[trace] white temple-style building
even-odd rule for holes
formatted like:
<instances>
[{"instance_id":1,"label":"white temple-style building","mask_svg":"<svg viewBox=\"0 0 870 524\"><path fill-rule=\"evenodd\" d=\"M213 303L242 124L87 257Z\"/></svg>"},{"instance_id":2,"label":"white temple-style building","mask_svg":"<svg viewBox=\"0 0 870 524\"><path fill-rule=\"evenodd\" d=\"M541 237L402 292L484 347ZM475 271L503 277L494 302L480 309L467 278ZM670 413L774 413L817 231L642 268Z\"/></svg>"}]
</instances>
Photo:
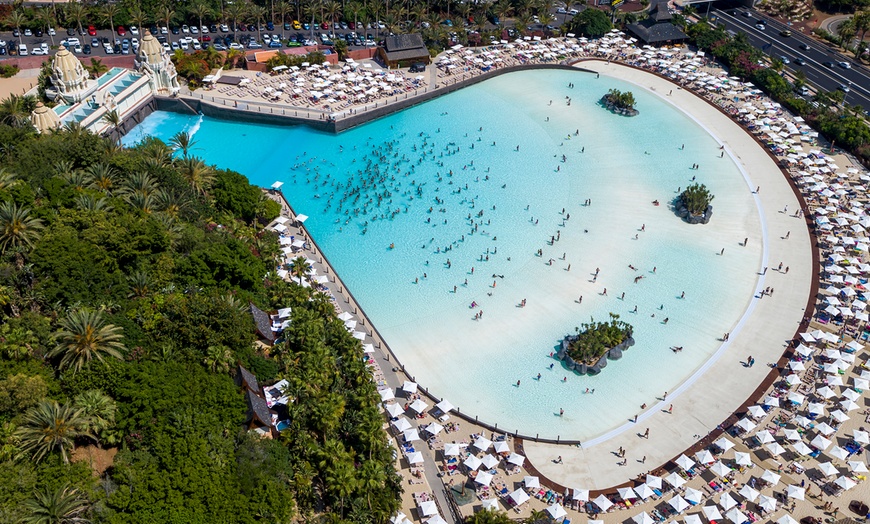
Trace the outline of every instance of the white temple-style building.
<instances>
[{"instance_id":1,"label":"white temple-style building","mask_svg":"<svg viewBox=\"0 0 870 524\"><path fill-rule=\"evenodd\" d=\"M57 115L53 110L46 106L40 101L36 105L30 117L32 123L39 133L45 133L57 129L60 125L60 121Z\"/></svg>"},{"instance_id":2,"label":"white temple-style building","mask_svg":"<svg viewBox=\"0 0 870 524\"><path fill-rule=\"evenodd\" d=\"M176 94L179 90L179 86L176 69L170 58L169 54L152 34L146 30L137 55L135 65L137 70L148 76L151 89L154 94Z\"/></svg>"},{"instance_id":3,"label":"white temple-style building","mask_svg":"<svg viewBox=\"0 0 870 524\"><path fill-rule=\"evenodd\" d=\"M54 89L47 89L46 93L49 98L61 98L67 103L75 103L84 100L98 88L97 80L91 80L87 71L79 60L67 49L62 47L54 57L51 68L52 72L50 79Z\"/></svg>"}]
</instances>

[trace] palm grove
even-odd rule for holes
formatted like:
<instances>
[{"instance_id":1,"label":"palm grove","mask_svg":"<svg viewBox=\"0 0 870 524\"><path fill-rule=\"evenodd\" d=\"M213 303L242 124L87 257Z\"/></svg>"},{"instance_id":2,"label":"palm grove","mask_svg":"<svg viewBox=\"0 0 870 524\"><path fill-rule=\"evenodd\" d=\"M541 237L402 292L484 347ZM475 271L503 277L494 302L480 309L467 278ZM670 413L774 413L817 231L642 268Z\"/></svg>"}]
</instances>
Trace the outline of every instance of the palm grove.
<instances>
[{"instance_id":1,"label":"palm grove","mask_svg":"<svg viewBox=\"0 0 870 524\"><path fill-rule=\"evenodd\" d=\"M262 228L280 209L240 174L213 168L195 157L196 143L181 133L168 145L154 139L128 150L73 125L41 137L28 128L20 104L0 107L0 328L0 522L278 522L314 518L335 522L384 522L398 507L399 482L377 408L378 395L365 367L359 342L348 334L326 296L278 278L273 271L279 248L276 236ZM232 378L236 362L248 367L264 382L287 378L290 426L276 441L254 437L241 429L248 409ZM291 306L293 319L283 341L266 351L256 349L253 322L247 310L250 301L266 310ZM108 458L100 469L90 463L93 456Z\"/></svg>"}]
</instances>

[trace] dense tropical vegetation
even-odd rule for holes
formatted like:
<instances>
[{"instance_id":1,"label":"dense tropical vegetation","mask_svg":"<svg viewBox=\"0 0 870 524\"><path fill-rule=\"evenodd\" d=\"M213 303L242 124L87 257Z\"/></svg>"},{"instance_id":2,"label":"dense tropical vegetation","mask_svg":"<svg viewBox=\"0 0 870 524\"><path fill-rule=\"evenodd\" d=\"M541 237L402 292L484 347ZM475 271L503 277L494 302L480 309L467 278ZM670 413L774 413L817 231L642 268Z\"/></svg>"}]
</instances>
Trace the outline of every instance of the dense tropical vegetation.
<instances>
[{"instance_id":1,"label":"dense tropical vegetation","mask_svg":"<svg viewBox=\"0 0 870 524\"><path fill-rule=\"evenodd\" d=\"M130 150L74 126L39 136L26 124L26 104L20 99L0 109L0 388L0 522L278 522L314 518L330 522L382 523L397 509L400 486L377 407L378 395L363 362L360 343L348 334L327 297L274 274L279 247L275 234L263 228L281 209L240 174L211 167L195 157L196 143L189 135L177 135L167 144L151 139ZM287 378L292 402L285 417L290 426L273 441L243 431L247 410L244 395L232 380L239 362L267 383ZM273 347L258 346L248 302L265 310L292 307L291 325Z\"/></svg>"},{"instance_id":2,"label":"dense tropical vegetation","mask_svg":"<svg viewBox=\"0 0 870 524\"><path fill-rule=\"evenodd\" d=\"M632 336L633 328L628 323L619 320L619 314L609 313L610 320L606 322L595 322L593 318L589 323L585 323L575 329L576 334L566 337L568 341L567 354L576 362L594 365L606 352L624 342Z\"/></svg>"},{"instance_id":3,"label":"dense tropical vegetation","mask_svg":"<svg viewBox=\"0 0 870 524\"><path fill-rule=\"evenodd\" d=\"M623 92L617 89L610 89L603 97L603 101L607 106L622 110L633 111L636 102L632 92L628 91Z\"/></svg>"},{"instance_id":4,"label":"dense tropical vegetation","mask_svg":"<svg viewBox=\"0 0 870 524\"><path fill-rule=\"evenodd\" d=\"M709 191L704 184L694 183L688 186L679 196L682 203L691 215L698 216L704 214L707 210L714 197Z\"/></svg>"}]
</instances>

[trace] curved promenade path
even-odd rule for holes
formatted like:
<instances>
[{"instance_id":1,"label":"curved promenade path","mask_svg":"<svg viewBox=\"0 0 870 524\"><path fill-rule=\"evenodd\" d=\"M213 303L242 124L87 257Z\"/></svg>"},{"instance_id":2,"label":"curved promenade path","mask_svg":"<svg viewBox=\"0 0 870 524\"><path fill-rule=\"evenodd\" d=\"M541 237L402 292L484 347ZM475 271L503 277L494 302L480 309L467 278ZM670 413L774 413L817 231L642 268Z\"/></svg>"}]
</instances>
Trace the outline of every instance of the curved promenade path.
<instances>
[{"instance_id":1,"label":"curved promenade path","mask_svg":"<svg viewBox=\"0 0 870 524\"><path fill-rule=\"evenodd\" d=\"M758 291L773 286L774 294L763 298L758 294L747 303L747 314L732 330L730 339L706 366L664 399L652 399L645 411L639 410L638 422L628 421L620 427L579 447L537 443L526 440L524 446L526 455L541 474L565 486L589 489L603 489L626 483L630 479L659 467L695 444L725 420L752 395L770 371L770 364L778 361L803 318L814 274L810 237L804 219L793 216L799 202L783 173L764 149L741 127L706 101L658 76L618 64L584 59L579 66L633 83L679 108L705 128L725 146L725 152L737 162L747 179L747 191L761 190L754 196L760 208L762 231L736 232L728 237L748 237L748 243L766 242L765 258L758 269ZM622 460L614 453L621 447L626 450L626 466L618 466ZM724 244L726 258L731 250L742 249L739 243ZM757 364L750 368L743 365L751 354ZM719 160L719 151L710 151L710 162ZM780 262L789 267L789 273L777 271ZM560 465L553 461L559 456L563 457ZM641 437L648 427L649 438ZM673 404L673 413L666 412Z\"/></svg>"}]
</instances>

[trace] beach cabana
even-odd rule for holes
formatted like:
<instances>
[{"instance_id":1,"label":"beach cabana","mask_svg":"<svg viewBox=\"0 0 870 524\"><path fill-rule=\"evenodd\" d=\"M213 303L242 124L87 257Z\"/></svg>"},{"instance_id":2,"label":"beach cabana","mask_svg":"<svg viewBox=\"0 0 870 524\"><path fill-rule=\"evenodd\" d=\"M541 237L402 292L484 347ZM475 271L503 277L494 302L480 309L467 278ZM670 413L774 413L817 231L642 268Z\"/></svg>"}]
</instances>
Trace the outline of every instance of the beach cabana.
<instances>
[{"instance_id":1,"label":"beach cabana","mask_svg":"<svg viewBox=\"0 0 870 524\"><path fill-rule=\"evenodd\" d=\"M492 441L489 440L482 436L480 436L474 441L473 447L481 451L485 451L492 445Z\"/></svg>"},{"instance_id":2,"label":"beach cabana","mask_svg":"<svg viewBox=\"0 0 870 524\"><path fill-rule=\"evenodd\" d=\"M572 499L578 501L585 502L589 500L589 489L572 488Z\"/></svg>"},{"instance_id":3,"label":"beach cabana","mask_svg":"<svg viewBox=\"0 0 870 524\"><path fill-rule=\"evenodd\" d=\"M386 410L389 414L391 418L395 418L400 416L405 412L401 405L397 404L389 404L386 406Z\"/></svg>"},{"instance_id":4,"label":"beach cabana","mask_svg":"<svg viewBox=\"0 0 870 524\"><path fill-rule=\"evenodd\" d=\"M443 452L445 456L456 456L460 455L461 451L460 445L455 443L446 443Z\"/></svg>"},{"instance_id":5,"label":"beach cabana","mask_svg":"<svg viewBox=\"0 0 870 524\"><path fill-rule=\"evenodd\" d=\"M436 503L433 501L424 501L419 504L418 509L421 515L427 517L432 516L438 514Z\"/></svg>"},{"instance_id":6,"label":"beach cabana","mask_svg":"<svg viewBox=\"0 0 870 524\"><path fill-rule=\"evenodd\" d=\"M647 514L648 513L644 511L631 518L637 524L655 524L655 520Z\"/></svg>"},{"instance_id":7,"label":"beach cabana","mask_svg":"<svg viewBox=\"0 0 870 524\"><path fill-rule=\"evenodd\" d=\"M498 499L492 498L494 499L487 499L482 501L482 507L481 509L485 511L489 510L494 511L499 511L500 509L498 502Z\"/></svg>"},{"instance_id":8,"label":"beach cabana","mask_svg":"<svg viewBox=\"0 0 870 524\"><path fill-rule=\"evenodd\" d=\"M507 461L511 464L521 467L524 463L525 457L514 452L508 456Z\"/></svg>"},{"instance_id":9,"label":"beach cabana","mask_svg":"<svg viewBox=\"0 0 870 524\"><path fill-rule=\"evenodd\" d=\"M470 471L474 471L478 469L482 463L480 459L479 459L473 455L469 455L463 463Z\"/></svg>"},{"instance_id":10,"label":"beach cabana","mask_svg":"<svg viewBox=\"0 0 870 524\"><path fill-rule=\"evenodd\" d=\"M441 514L436 514L429 519L425 521L425 524L447 524L447 522L439 515Z\"/></svg>"},{"instance_id":11,"label":"beach cabana","mask_svg":"<svg viewBox=\"0 0 870 524\"><path fill-rule=\"evenodd\" d=\"M793 498L797 500L805 500L805 489L799 486L795 485L789 485L786 489L786 497Z\"/></svg>"},{"instance_id":12,"label":"beach cabana","mask_svg":"<svg viewBox=\"0 0 870 524\"><path fill-rule=\"evenodd\" d=\"M418 413L422 413L428 408L428 404L427 404L421 399L416 399L411 403L410 408Z\"/></svg>"},{"instance_id":13,"label":"beach cabana","mask_svg":"<svg viewBox=\"0 0 870 524\"><path fill-rule=\"evenodd\" d=\"M531 489L540 488L540 484L538 476L525 476L523 480L524 487Z\"/></svg>"},{"instance_id":14,"label":"beach cabana","mask_svg":"<svg viewBox=\"0 0 870 524\"><path fill-rule=\"evenodd\" d=\"M509 497L515 506L519 506L523 504L528 501L530 497L523 488L519 488L510 494Z\"/></svg>"},{"instance_id":15,"label":"beach cabana","mask_svg":"<svg viewBox=\"0 0 870 524\"><path fill-rule=\"evenodd\" d=\"M719 520L723 518L719 510L716 506L705 506L701 509L709 521Z\"/></svg>"},{"instance_id":16,"label":"beach cabana","mask_svg":"<svg viewBox=\"0 0 870 524\"><path fill-rule=\"evenodd\" d=\"M491 482L494 477L495 476L487 471L479 471L475 478L475 482L485 486L489 486Z\"/></svg>"},{"instance_id":17,"label":"beach cabana","mask_svg":"<svg viewBox=\"0 0 870 524\"><path fill-rule=\"evenodd\" d=\"M677 495L667 502L673 509L679 513L690 507L690 505L681 495Z\"/></svg>"},{"instance_id":18,"label":"beach cabana","mask_svg":"<svg viewBox=\"0 0 870 524\"><path fill-rule=\"evenodd\" d=\"M613 506L613 503L605 496L602 494L592 501L593 505L594 503L602 512L606 512L609 508Z\"/></svg>"},{"instance_id":19,"label":"beach cabana","mask_svg":"<svg viewBox=\"0 0 870 524\"><path fill-rule=\"evenodd\" d=\"M738 503L731 495L728 491L720 497L720 501L719 503L722 508L727 511L737 505Z\"/></svg>"},{"instance_id":20,"label":"beach cabana","mask_svg":"<svg viewBox=\"0 0 870 524\"><path fill-rule=\"evenodd\" d=\"M481 458L481 462L483 463L484 467L488 469L492 469L496 467L500 460L491 454L487 454Z\"/></svg>"},{"instance_id":21,"label":"beach cabana","mask_svg":"<svg viewBox=\"0 0 870 524\"><path fill-rule=\"evenodd\" d=\"M398 431L403 433L408 430L412 427L407 419L403 417L399 417L398 419L392 422L392 424Z\"/></svg>"},{"instance_id":22,"label":"beach cabana","mask_svg":"<svg viewBox=\"0 0 870 524\"><path fill-rule=\"evenodd\" d=\"M549 514L553 520L557 520L566 516L567 514L566 510L562 506L562 505L557 503L548 507L546 510Z\"/></svg>"},{"instance_id":23,"label":"beach cabana","mask_svg":"<svg viewBox=\"0 0 870 524\"><path fill-rule=\"evenodd\" d=\"M416 451L407 455L406 457L408 461L411 465L423 463L424 460L421 452Z\"/></svg>"}]
</instances>

